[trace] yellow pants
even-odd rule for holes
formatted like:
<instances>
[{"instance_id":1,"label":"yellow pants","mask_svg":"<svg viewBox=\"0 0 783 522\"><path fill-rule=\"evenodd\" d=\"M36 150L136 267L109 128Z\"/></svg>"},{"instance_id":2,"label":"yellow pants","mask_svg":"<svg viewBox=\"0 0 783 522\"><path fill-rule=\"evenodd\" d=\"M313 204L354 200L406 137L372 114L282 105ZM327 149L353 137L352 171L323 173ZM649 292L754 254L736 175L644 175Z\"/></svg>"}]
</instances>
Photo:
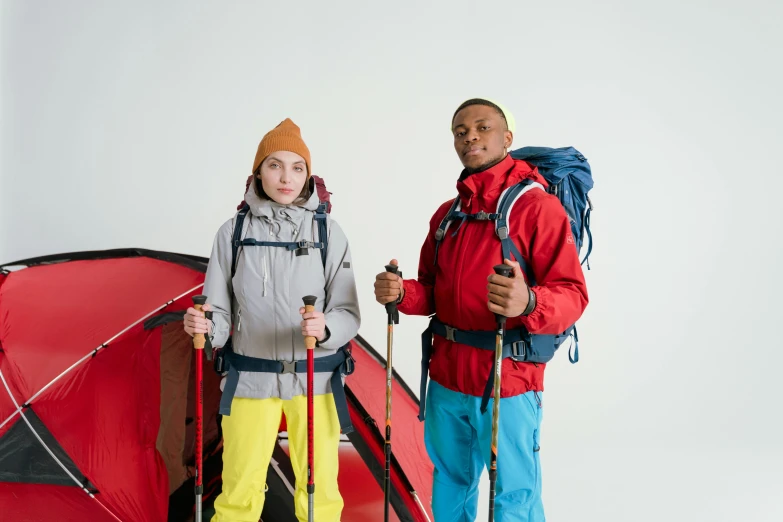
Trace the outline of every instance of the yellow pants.
<instances>
[{"instance_id":1,"label":"yellow pants","mask_svg":"<svg viewBox=\"0 0 783 522\"><path fill-rule=\"evenodd\" d=\"M266 475L276 440L282 412L286 415L291 462L296 478L294 503L297 519L301 522L306 522L308 509L307 480L307 396L296 396L292 400L233 398L230 416L223 416L222 425L224 437L222 491L215 501L216 514L210 522L258 522L264 506ZM338 450L340 435L340 426L332 393L314 396L314 519L320 522L339 522L344 502L338 490Z\"/></svg>"}]
</instances>

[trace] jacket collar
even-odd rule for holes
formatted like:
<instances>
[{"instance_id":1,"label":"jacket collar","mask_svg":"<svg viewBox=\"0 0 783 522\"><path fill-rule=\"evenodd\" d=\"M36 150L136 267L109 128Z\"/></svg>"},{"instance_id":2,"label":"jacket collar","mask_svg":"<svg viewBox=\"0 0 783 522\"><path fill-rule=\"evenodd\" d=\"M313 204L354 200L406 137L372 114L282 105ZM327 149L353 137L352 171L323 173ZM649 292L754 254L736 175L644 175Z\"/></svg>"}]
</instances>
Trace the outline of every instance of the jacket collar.
<instances>
[{"instance_id":1,"label":"jacket collar","mask_svg":"<svg viewBox=\"0 0 783 522\"><path fill-rule=\"evenodd\" d=\"M475 212L482 210L489 212L495 212L501 194L507 188L520 182L526 178L530 178L547 188L547 183L534 167L522 160L516 160L507 154L501 161L486 170L472 174L457 182L457 188L462 202L462 206L466 211Z\"/></svg>"},{"instance_id":2,"label":"jacket collar","mask_svg":"<svg viewBox=\"0 0 783 522\"><path fill-rule=\"evenodd\" d=\"M286 216L290 218L301 218L306 211L315 211L318 207L320 201L315 187L313 178L308 179L310 196L305 202L297 202L287 205L282 205L270 199L263 199L257 195L254 186L251 182L245 195L245 201L249 206L252 214L259 217L265 217L269 219L273 219L277 216Z\"/></svg>"}]
</instances>

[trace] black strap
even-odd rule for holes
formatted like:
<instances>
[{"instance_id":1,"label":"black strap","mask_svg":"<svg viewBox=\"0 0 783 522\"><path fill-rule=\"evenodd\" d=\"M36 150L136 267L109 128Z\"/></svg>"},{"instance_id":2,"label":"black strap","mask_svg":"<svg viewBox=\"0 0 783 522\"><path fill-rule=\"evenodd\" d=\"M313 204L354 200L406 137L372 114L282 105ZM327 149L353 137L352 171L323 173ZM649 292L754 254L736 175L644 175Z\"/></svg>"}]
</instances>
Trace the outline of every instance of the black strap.
<instances>
[{"instance_id":1,"label":"black strap","mask_svg":"<svg viewBox=\"0 0 783 522\"><path fill-rule=\"evenodd\" d=\"M326 266L326 260L328 244L327 215L327 202L320 202L314 216L318 229L318 238L323 247L321 250L322 262L325 269Z\"/></svg>"},{"instance_id":2,"label":"black strap","mask_svg":"<svg viewBox=\"0 0 783 522\"><path fill-rule=\"evenodd\" d=\"M243 226L243 222L250 209L249 205L246 202L242 209L237 214L235 221L232 240L232 258L231 277L233 280L236 270L236 264L241 235Z\"/></svg>"},{"instance_id":3,"label":"black strap","mask_svg":"<svg viewBox=\"0 0 783 522\"><path fill-rule=\"evenodd\" d=\"M258 246L281 247L289 250L306 249L323 249L324 245L319 242L302 241L292 242L281 242L261 241L251 238L244 238L239 244L243 246Z\"/></svg>"},{"instance_id":4,"label":"black strap","mask_svg":"<svg viewBox=\"0 0 783 522\"><path fill-rule=\"evenodd\" d=\"M512 253L514 258L519 264L521 269L528 277L529 286L535 286L535 277L518 249L510 237L508 225L509 213L511 206L519 196L520 192L533 182L531 179L526 179L507 190L499 204L499 214L500 216L496 222L496 233L500 240L502 253L504 259L512 259Z\"/></svg>"},{"instance_id":5,"label":"black strap","mask_svg":"<svg viewBox=\"0 0 783 522\"><path fill-rule=\"evenodd\" d=\"M437 266L438 256L440 244L443 239L452 215L456 210L460 202L459 196L453 202L449 210L444 217L435 233L435 237L436 243L434 259L434 265Z\"/></svg>"},{"instance_id":6,"label":"black strap","mask_svg":"<svg viewBox=\"0 0 783 522\"><path fill-rule=\"evenodd\" d=\"M428 327L422 334L422 348L419 420L423 421L425 417L426 393L429 365L432 351L432 334L436 334L450 341L459 343L494 352L496 339L494 331L469 331L459 330L443 323L436 317L432 317ZM523 328L504 330L502 358L517 357L524 359L527 341L528 342L531 335ZM494 383L494 368L491 368L481 402L481 414L485 413Z\"/></svg>"}]
</instances>

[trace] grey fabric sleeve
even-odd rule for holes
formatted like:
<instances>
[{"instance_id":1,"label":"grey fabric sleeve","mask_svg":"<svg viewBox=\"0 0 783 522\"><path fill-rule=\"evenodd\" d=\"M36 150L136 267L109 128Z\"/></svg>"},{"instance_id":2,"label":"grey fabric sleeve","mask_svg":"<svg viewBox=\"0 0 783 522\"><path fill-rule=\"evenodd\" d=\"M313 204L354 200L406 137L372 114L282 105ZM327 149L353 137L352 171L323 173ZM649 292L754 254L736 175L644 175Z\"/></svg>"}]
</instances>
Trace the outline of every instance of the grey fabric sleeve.
<instances>
[{"instance_id":1,"label":"grey fabric sleeve","mask_svg":"<svg viewBox=\"0 0 783 522\"><path fill-rule=\"evenodd\" d=\"M357 335L361 322L360 310L350 249L346 236L340 226L330 216L329 221L329 239L325 270L326 292L324 308L325 321L330 334L329 338L318 344L323 348L333 350L337 349L351 340Z\"/></svg>"},{"instance_id":2,"label":"grey fabric sleeve","mask_svg":"<svg viewBox=\"0 0 783 522\"><path fill-rule=\"evenodd\" d=\"M232 303L231 280L231 243L234 217L222 225L215 236L206 274L203 293L207 296L207 300L213 311L213 326L211 340L213 347L218 348L224 346L229 336L231 324L231 307Z\"/></svg>"}]
</instances>

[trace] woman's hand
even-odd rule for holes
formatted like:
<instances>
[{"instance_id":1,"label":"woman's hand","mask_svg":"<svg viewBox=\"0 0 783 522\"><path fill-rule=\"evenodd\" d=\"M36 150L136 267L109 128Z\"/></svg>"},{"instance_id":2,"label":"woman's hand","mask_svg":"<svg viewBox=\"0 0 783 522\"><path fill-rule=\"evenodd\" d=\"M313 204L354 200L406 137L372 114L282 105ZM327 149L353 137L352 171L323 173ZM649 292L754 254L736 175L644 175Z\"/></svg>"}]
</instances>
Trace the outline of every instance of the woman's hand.
<instances>
[{"instance_id":1,"label":"woman's hand","mask_svg":"<svg viewBox=\"0 0 783 522\"><path fill-rule=\"evenodd\" d=\"M198 311L192 307L188 308L183 318L184 330L192 337L196 334L200 334L211 335L211 321L206 320L204 312L212 310L208 303L202 306L202 311Z\"/></svg>"},{"instance_id":2,"label":"woman's hand","mask_svg":"<svg viewBox=\"0 0 783 522\"><path fill-rule=\"evenodd\" d=\"M324 340L325 336L325 317L322 312L314 311L305 313L305 308L301 307L298 312L302 314L303 320L301 323L302 329L302 335L306 337L309 336L315 337L319 342Z\"/></svg>"}]
</instances>

